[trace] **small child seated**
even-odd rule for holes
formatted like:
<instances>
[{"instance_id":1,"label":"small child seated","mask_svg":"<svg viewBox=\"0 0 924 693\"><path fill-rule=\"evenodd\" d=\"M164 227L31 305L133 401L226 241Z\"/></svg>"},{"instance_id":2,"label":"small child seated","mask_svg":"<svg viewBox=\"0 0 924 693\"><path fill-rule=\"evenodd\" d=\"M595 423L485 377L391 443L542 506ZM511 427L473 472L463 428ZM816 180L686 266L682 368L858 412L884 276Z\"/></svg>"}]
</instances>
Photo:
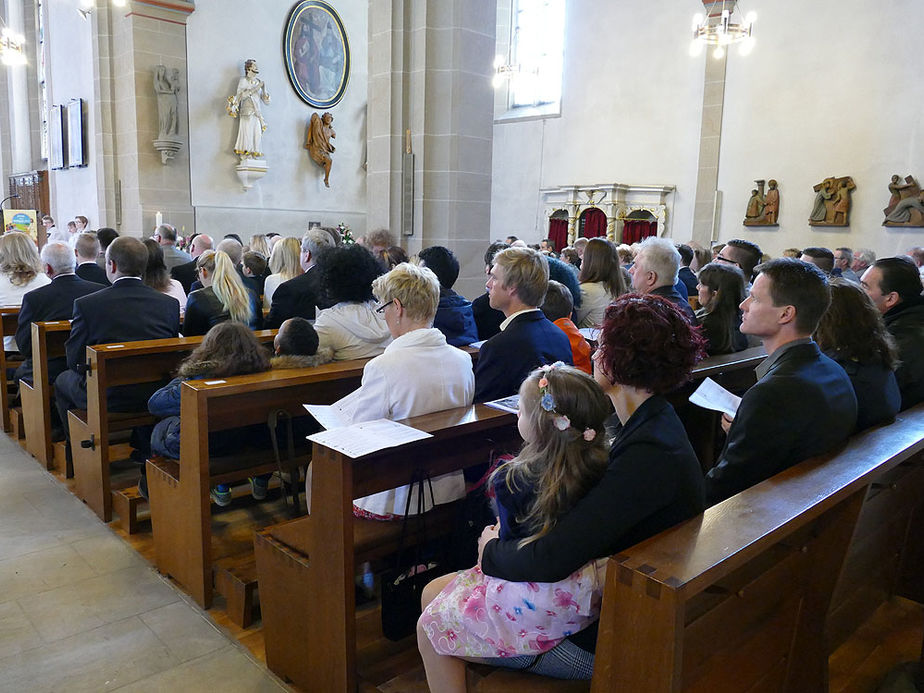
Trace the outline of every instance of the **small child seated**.
<instances>
[{"instance_id":1,"label":"small child seated","mask_svg":"<svg viewBox=\"0 0 924 693\"><path fill-rule=\"evenodd\" d=\"M315 367L331 361L333 356L332 348L326 347L319 348L319 337L311 323L306 319L299 317L294 317L286 320L281 324L274 340L274 355L270 362L272 369L305 368Z\"/></svg>"},{"instance_id":2,"label":"small child seated","mask_svg":"<svg viewBox=\"0 0 924 693\"><path fill-rule=\"evenodd\" d=\"M545 298L541 308L546 317L562 330L568 336L571 346L574 366L587 373L592 375L591 352L591 347L571 319L573 308L573 298L569 289L560 282L550 280Z\"/></svg>"}]
</instances>

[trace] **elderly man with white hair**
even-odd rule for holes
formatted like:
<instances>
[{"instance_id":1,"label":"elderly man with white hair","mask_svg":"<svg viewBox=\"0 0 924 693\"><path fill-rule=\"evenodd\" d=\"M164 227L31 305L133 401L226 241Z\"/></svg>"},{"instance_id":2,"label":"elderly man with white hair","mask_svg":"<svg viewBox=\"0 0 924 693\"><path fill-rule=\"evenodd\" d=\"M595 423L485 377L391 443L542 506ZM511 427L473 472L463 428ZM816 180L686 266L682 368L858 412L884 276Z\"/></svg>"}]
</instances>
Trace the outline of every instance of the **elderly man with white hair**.
<instances>
[{"instance_id":1,"label":"elderly man with white hair","mask_svg":"<svg viewBox=\"0 0 924 693\"><path fill-rule=\"evenodd\" d=\"M693 325L698 323L686 297L682 296L675 287L682 258L673 243L667 238L651 237L644 240L639 246L634 263L629 271L634 291L640 294L649 294L661 296L674 303Z\"/></svg>"},{"instance_id":2,"label":"elderly man with white hair","mask_svg":"<svg viewBox=\"0 0 924 693\"><path fill-rule=\"evenodd\" d=\"M105 288L104 284L87 281L78 277L75 272L76 256L67 242L54 241L46 244L41 251L41 259L44 272L51 279L51 283L24 294L15 337L19 348L25 359L16 371L15 380L23 379L31 384L33 371L31 353L31 322L71 320L75 299ZM66 357L49 361L50 380L53 381L56 376L67 368Z\"/></svg>"}]
</instances>

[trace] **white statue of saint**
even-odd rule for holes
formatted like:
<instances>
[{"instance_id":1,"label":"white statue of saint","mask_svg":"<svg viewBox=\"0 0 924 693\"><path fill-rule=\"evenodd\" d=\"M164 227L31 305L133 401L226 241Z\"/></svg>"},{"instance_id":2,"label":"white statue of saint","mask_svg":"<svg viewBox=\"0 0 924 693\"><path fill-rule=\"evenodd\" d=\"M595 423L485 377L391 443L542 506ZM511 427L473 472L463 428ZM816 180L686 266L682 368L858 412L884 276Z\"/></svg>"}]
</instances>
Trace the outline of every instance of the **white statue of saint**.
<instances>
[{"instance_id":1,"label":"white statue of saint","mask_svg":"<svg viewBox=\"0 0 924 693\"><path fill-rule=\"evenodd\" d=\"M261 148L262 134L266 129L259 102L260 98L267 105L270 101L270 96L265 87L264 82L257 77L259 71L255 60L249 58L244 65L245 76L239 80L235 95L228 98L227 114L239 118L239 127L237 139L233 151L240 156L242 162L246 159L261 159L263 155Z\"/></svg>"}]
</instances>

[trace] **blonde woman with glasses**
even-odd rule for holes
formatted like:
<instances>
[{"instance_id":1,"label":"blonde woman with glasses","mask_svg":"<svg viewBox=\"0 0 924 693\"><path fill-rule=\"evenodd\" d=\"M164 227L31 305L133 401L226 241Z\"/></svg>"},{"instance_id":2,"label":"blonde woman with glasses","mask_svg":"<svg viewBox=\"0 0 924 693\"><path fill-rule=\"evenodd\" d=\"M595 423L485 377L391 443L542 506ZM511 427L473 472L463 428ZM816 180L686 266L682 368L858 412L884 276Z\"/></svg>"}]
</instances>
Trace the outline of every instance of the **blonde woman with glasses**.
<instances>
[{"instance_id":1,"label":"blonde woman with glasses","mask_svg":"<svg viewBox=\"0 0 924 693\"><path fill-rule=\"evenodd\" d=\"M259 309L259 301L255 294L245 287L229 256L222 251L206 251L197 260L197 273L204 288L191 292L187 301L183 332L185 336L204 335L215 325L228 320L245 324L252 329L259 329L262 323L262 313Z\"/></svg>"},{"instance_id":2,"label":"blonde woman with glasses","mask_svg":"<svg viewBox=\"0 0 924 693\"><path fill-rule=\"evenodd\" d=\"M31 237L24 233L16 231L12 231L0 236L0 306L20 306L24 295L28 292L51 283L50 279L44 274L42 263L35 244ZM4 340L4 350L9 351L18 351L14 336L6 336Z\"/></svg>"}]
</instances>

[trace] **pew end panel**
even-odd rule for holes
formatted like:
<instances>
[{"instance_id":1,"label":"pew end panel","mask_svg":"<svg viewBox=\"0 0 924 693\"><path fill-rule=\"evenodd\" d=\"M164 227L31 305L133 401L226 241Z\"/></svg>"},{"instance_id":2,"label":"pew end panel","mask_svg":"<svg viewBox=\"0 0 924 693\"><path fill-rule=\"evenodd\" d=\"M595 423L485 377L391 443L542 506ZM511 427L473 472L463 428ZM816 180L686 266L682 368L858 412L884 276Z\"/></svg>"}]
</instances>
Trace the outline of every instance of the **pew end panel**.
<instances>
[{"instance_id":1,"label":"pew end panel","mask_svg":"<svg viewBox=\"0 0 924 693\"><path fill-rule=\"evenodd\" d=\"M65 357L65 344L70 332L70 321L61 321L32 323L33 385L20 380L20 390L27 451L49 470L54 469L51 421L52 393L53 386L48 365L50 359Z\"/></svg>"},{"instance_id":2,"label":"pew end panel","mask_svg":"<svg viewBox=\"0 0 924 693\"><path fill-rule=\"evenodd\" d=\"M2 416L3 432L10 432L12 428L10 410L10 388L11 384L7 379L7 368L15 367L22 359L17 357L8 357L4 348L0 350L0 373L2 373L2 388L0 388L0 416ZM0 307L0 340L5 336L14 336L18 324L19 306Z\"/></svg>"}]
</instances>

